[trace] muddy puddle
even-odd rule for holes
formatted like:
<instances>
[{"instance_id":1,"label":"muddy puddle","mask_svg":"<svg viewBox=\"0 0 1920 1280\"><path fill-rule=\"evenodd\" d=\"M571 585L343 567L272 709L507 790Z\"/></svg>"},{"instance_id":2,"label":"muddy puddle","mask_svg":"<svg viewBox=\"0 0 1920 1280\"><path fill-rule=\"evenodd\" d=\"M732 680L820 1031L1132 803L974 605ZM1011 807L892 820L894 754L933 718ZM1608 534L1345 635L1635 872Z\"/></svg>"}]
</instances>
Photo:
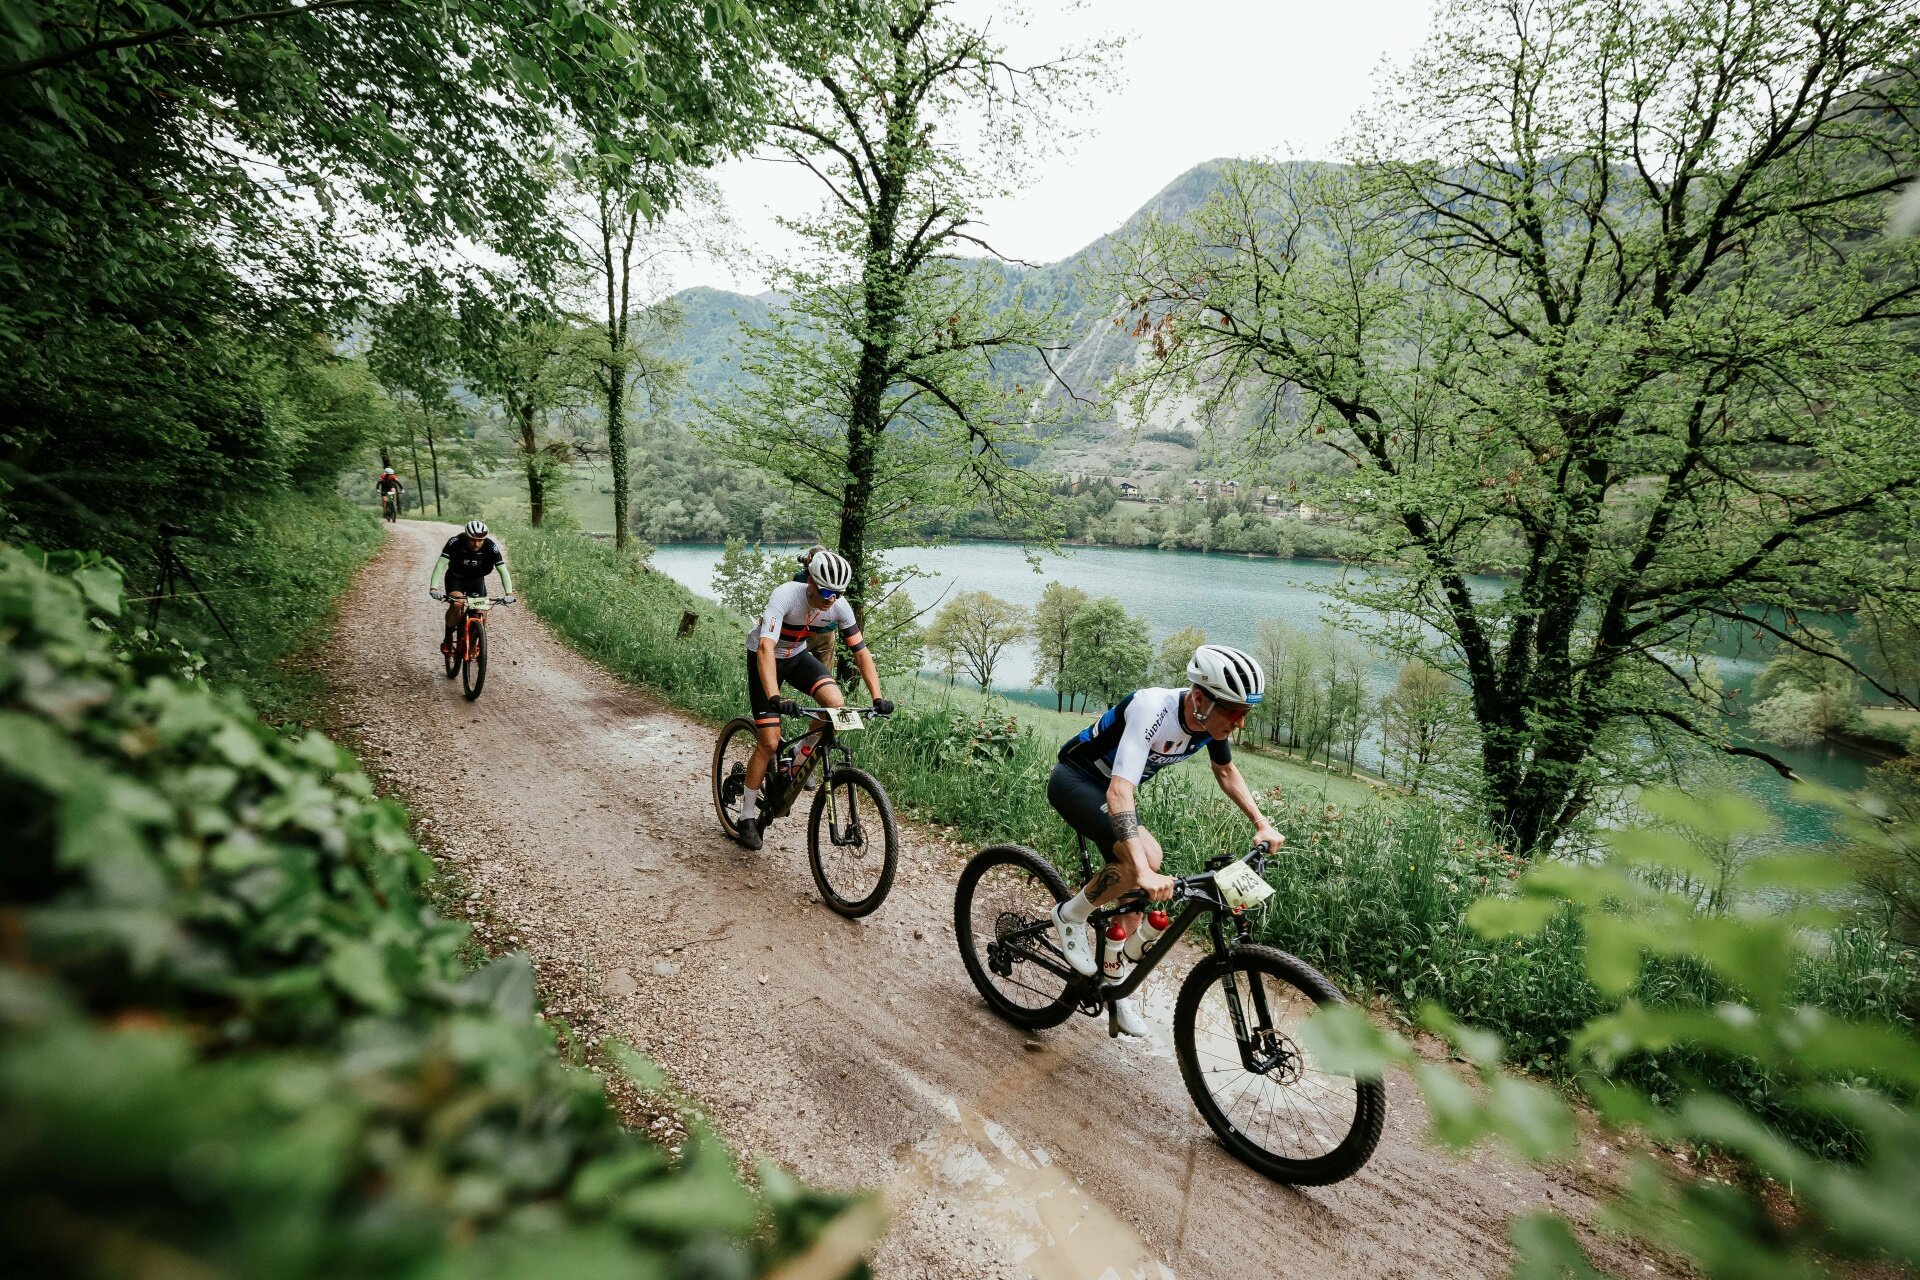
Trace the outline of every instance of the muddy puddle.
<instances>
[{"instance_id":1,"label":"muddy puddle","mask_svg":"<svg viewBox=\"0 0 1920 1280\"><path fill-rule=\"evenodd\" d=\"M1022 1144L1000 1125L948 1098L940 1104L950 1123L902 1153L903 1170L886 1195L895 1214L928 1197L953 1206L1034 1280L1173 1280L1174 1274L1132 1227L1093 1197L1074 1177L1057 1166L1044 1148Z\"/></svg>"}]
</instances>

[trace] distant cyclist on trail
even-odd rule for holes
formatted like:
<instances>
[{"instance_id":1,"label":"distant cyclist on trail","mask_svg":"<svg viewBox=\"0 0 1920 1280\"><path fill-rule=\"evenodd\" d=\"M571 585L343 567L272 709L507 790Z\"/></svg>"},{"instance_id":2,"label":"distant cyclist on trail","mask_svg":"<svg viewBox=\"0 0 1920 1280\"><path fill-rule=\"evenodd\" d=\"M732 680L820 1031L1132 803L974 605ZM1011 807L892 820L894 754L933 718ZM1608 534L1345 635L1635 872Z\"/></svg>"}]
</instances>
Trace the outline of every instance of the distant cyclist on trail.
<instances>
[{"instance_id":1,"label":"distant cyclist on trail","mask_svg":"<svg viewBox=\"0 0 1920 1280\"><path fill-rule=\"evenodd\" d=\"M892 703L882 697L879 675L845 594L853 578L851 563L837 553L820 549L804 559L806 580L785 582L773 589L766 606L747 636L747 678L756 742L745 771L744 786L736 828L741 843L750 850L761 847L763 822L758 814L766 772L780 743L781 716L799 714L795 703L779 695L782 682L806 693L823 707L845 706L845 697L830 672L809 646L817 633L840 631L868 689L875 711L891 713Z\"/></svg>"},{"instance_id":2,"label":"distant cyclist on trail","mask_svg":"<svg viewBox=\"0 0 1920 1280\"><path fill-rule=\"evenodd\" d=\"M1228 736L1243 723L1250 708L1261 701L1265 675L1256 660L1238 649L1208 644L1196 650L1187 668L1188 689L1148 688L1129 694L1062 747L1048 783L1047 800L1069 825L1098 848L1106 862L1076 896L1054 909L1053 922L1060 949L1074 969L1090 978L1100 969L1086 923L1092 911L1138 889L1153 903L1170 899L1175 881L1160 872L1164 852L1156 838L1139 823L1135 790L1163 767L1207 749L1216 783L1255 826L1254 840L1278 848L1284 840L1260 810L1252 791L1232 761ZM1134 998L1112 1002L1114 1026L1129 1036L1148 1035ZM1139 925L1138 912L1118 920L1129 934Z\"/></svg>"},{"instance_id":3,"label":"distant cyclist on trail","mask_svg":"<svg viewBox=\"0 0 1920 1280\"><path fill-rule=\"evenodd\" d=\"M512 578L503 550L491 536L485 523L475 519L444 545L431 573L429 592L435 600L445 598L448 602L441 653L452 654L454 629L459 626L464 598L468 596L484 596L486 575L497 570L503 590L502 603L514 603Z\"/></svg>"},{"instance_id":4,"label":"distant cyclist on trail","mask_svg":"<svg viewBox=\"0 0 1920 1280\"><path fill-rule=\"evenodd\" d=\"M392 467L386 467L382 471L376 483L377 494L384 504L390 494L395 503L400 502L400 496L404 491L404 485Z\"/></svg>"}]
</instances>

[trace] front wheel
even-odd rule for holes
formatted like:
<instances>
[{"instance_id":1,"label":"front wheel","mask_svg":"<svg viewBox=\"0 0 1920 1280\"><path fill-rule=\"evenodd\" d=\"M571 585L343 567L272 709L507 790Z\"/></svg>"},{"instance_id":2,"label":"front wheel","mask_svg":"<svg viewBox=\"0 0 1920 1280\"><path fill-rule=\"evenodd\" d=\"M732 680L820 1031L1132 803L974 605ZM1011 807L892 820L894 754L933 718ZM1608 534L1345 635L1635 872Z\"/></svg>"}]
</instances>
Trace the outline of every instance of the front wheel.
<instances>
[{"instance_id":1,"label":"front wheel","mask_svg":"<svg viewBox=\"0 0 1920 1280\"><path fill-rule=\"evenodd\" d=\"M1229 1153L1268 1177L1291 1185L1324 1185L1348 1178L1363 1166L1378 1144L1385 1115L1385 1093L1381 1080L1356 1078L1316 1064L1297 1040L1299 1028L1317 1007L1346 1002L1326 979L1299 959L1271 947L1243 945L1197 962L1181 987L1174 1015L1174 1041L1184 1082L1202 1115Z\"/></svg>"},{"instance_id":2,"label":"front wheel","mask_svg":"<svg viewBox=\"0 0 1920 1280\"><path fill-rule=\"evenodd\" d=\"M465 628L464 624L456 626L451 635L451 642L443 657L446 677L451 680L460 674Z\"/></svg>"},{"instance_id":3,"label":"front wheel","mask_svg":"<svg viewBox=\"0 0 1920 1280\"><path fill-rule=\"evenodd\" d=\"M969 976L987 1004L1001 1017L1021 1028L1044 1029L1063 1023L1077 1007L1066 962L1052 938L1051 912L1071 894L1060 873L1040 855L1022 846L1004 843L983 848L964 868L957 883L954 916L956 937Z\"/></svg>"},{"instance_id":4,"label":"front wheel","mask_svg":"<svg viewBox=\"0 0 1920 1280\"><path fill-rule=\"evenodd\" d=\"M475 625L470 628L467 649L461 667L464 695L468 701L478 700L484 686L487 666L487 645L486 630L484 626Z\"/></svg>"},{"instance_id":5,"label":"front wheel","mask_svg":"<svg viewBox=\"0 0 1920 1280\"><path fill-rule=\"evenodd\" d=\"M712 769L712 792L716 815L728 838L738 839L737 817L747 766L756 745L756 733L752 721L738 716L723 726L716 741Z\"/></svg>"},{"instance_id":6,"label":"front wheel","mask_svg":"<svg viewBox=\"0 0 1920 1280\"><path fill-rule=\"evenodd\" d=\"M888 798L876 779L861 769L846 767L833 769L815 796L808 823L808 854L813 877L823 899L832 910L850 918L862 917L877 909L890 891L897 865L898 827Z\"/></svg>"}]
</instances>

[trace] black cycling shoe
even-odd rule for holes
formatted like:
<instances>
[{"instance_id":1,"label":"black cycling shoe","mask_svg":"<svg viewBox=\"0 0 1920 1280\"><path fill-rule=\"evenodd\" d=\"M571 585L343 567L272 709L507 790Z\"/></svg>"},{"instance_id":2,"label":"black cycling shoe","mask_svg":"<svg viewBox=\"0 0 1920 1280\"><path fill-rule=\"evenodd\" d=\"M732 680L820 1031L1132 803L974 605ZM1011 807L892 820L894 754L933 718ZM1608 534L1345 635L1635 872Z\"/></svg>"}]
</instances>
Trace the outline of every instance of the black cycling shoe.
<instances>
[{"instance_id":1,"label":"black cycling shoe","mask_svg":"<svg viewBox=\"0 0 1920 1280\"><path fill-rule=\"evenodd\" d=\"M759 817L739 819L736 824L736 833L739 843L746 849L756 851L762 847L763 829L763 820Z\"/></svg>"}]
</instances>

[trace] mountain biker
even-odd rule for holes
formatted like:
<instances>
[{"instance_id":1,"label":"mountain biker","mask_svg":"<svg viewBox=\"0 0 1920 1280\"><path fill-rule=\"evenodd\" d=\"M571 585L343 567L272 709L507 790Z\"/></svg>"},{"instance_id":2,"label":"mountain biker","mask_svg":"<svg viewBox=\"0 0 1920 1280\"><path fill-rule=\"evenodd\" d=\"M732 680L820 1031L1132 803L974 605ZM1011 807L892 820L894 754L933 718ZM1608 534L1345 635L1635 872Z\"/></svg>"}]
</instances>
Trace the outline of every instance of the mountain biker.
<instances>
[{"instance_id":1,"label":"mountain biker","mask_svg":"<svg viewBox=\"0 0 1920 1280\"><path fill-rule=\"evenodd\" d=\"M446 599L448 603L441 653L453 653L453 633L459 624L465 596L485 596L485 578L491 572L498 571L504 593L500 603L514 604L512 577L503 551L484 522L474 519L444 545L431 574L429 592L434 599Z\"/></svg>"},{"instance_id":2,"label":"mountain biker","mask_svg":"<svg viewBox=\"0 0 1920 1280\"><path fill-rule=\"evenodd\" d=\"M1106 863L1075 896L1053 911L1054 932L1061 950L1076 971L1092 977L1100 968L1085 925L1092 911L1138 889L1153 903L1170 899L1175 881L1159 871L1164 852L1156 838L1138 822L1135 790L1163 767L1207 749L1216 783L1255 826L1254 840L1277 848L1283 843L1232 760L1228 737L1262 698L1265 674L1251 655L1223 645L1200 645L1187 666L1188 688L1145 688L1129 694L1061 748L1046 790L1049 802L1074 830L1098 847ZM1134 998L1111 1002L1113 1026L1131 1037L1148 1035ZM1138 911L1116 918L1128 934L1138 925Z\"/></svg>"},{"instance_id":3,"label":"mountain biker","mask_svg":"<svg viewBox=\"0 0 1920 1280\"><path fill-rule=\"evenodd\" d=\"M761 848L764 820L759 816L762 782L780 743L781 716L798 714L793 700L779 696L782 682L807 693L823 707L845 706L845 697L829 671L809 647L812 635L840 630L878 712L891 712L893 703L882 697L879 675L845 594L852 577L852 564L836 552L821 550L806 560L806 580L782 583L771 592L767 605L747 636L748 689L757 740L746 768L739 820L735 823L738 839L748 850Z\"/></svg>"},{"instance_id":4,"label":"mountain biker","mask_svg":"<svg viewBox=\"0 0 1920 1280\"><path fill-rule=\"evenodd\" d=\"M828 670L833 670L834 664L835 631L823 630L809 636L808 644L811 651ZM826 550L821 544L814 544L796 557L799 568L791 580L795 582L804 583L808 581L808 569L814 557Z\"/></svg>"},{"instance_id":5,"label":"mountain biker","mask_svg":"<svg viewBox=\"0 0 1920 1280\"><path fill-rule=\"evenodd\" d=\"M377 495L384 501L389 494L397 504L400 500L400 494L404 492L404 485L392 467L385 467L382 471L376 483Z\"/></svg>"}]
</instances>

